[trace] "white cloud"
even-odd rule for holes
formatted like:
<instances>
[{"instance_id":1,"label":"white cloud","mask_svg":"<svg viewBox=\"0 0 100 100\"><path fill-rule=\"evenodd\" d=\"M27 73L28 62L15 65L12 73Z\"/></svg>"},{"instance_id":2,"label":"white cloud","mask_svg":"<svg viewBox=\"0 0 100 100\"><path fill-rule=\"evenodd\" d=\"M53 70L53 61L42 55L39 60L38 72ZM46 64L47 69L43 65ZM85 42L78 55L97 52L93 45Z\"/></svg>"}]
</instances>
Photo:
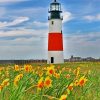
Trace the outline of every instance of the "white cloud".
<instances>
[{"instance_id":1,"label":"white cloud","mask_svg":"<svg viewBox=\"0 0 100 100\"><path fill-rule=\"evenodd\" d=\"M84 19L91 21L94 20L95 17L94 16L86 15L88 16L84 16Z\"/></svg>"},{"instance_id":2,"label":"white cloud","mask_svg":"<svg viewBox=\"0 0 100 100\"><path fill-rule=\"evenodd\" d=\"M27 1L29 0L0 0L0 3L8 3L11 2L9 3L13 2L11 3L18 2Z\"/></svg>"},{"instance_id":3,"label":"white cloud","mask_svg":"<svg viewBox=\"0 0 100 100\"><path fill-rule=\"evenodd\" d=\"M2 55L2 57L7 58L7 57L9 58L13 57L18 58L36 58L47 58L47 52L48 34L48 30L46 29L35 30L31 29L19 29L21 30L6 31L0 32L0 46L1 50L0 51L0 55ZM100 43L100 32L95 33L91 32L93 33L81 34L81 33L70 35L64 35L64 54L65 58L67 58L71 55L73 54L75 56L88 57L86 56L98 57L100 53L100 45L96 45ZM14 39L6 39L10 37L17 37ZM4 39L1 39L5 37L8 37ZM9 55L8 53L9 50ZM29 36L31 37L28 37Z\"/></svg>"},{"instance_id":4,"label":"white cloud","mask_svg":"<svg viewBox=\"0 0 100 100\"><path fill-rule=\"evenodd\" d=\"M46 59L47 57L47 51L44 47L44 43L43 42L39 45L38 46L33 44L33 46L31 45L32 46L29 45L25 46L27 45L21 46L15 46L17 45L13 46L15 45L9 46L0 46L1 50L0 48L0 59L5 59L3 60L8 59L42 59L42 58Z\"/></svg>"},{"instance_id":5,"label":"white cloud","mask_svg":"<svg viewBox=\"0 0 100 100\"><path fill-rule=\"evenodd\" d=\"M48 34L48 30L46 29L41 29L37 30L31 29L18 29L18 30L4 31L0 31L0 35L1 39L3 37L10 37L14 36L12 37L21 36L33 36L38 37L47 36Z\"/></svg>"},{"instance_id":6,"label":"white cloud","mask_svg":"<svg viewBox=\"0 0 100 100\"><path fill-rule=\"evenodd\" d=\"M41 27L47 27L48 26L48 22L44 22L34 21L33 24L34 26Z\"/></svg>"},{"instance_id":7,"label":"white cloud","mask_svg":"<svg viewBox=\"0 0 100 100\"><path fill-rule=\"evenodd\" d=\"M92 45L96 45L96 42L99 40L98 44L100 41L100 32L94 32L96 33L90 32L92 33L86 33L88 34L84 33L86 34L79 33L81 34L77 34L70 36L64 36L67 37L68 42L73 43L74 45L74 43L84 45L86 46L87 44L87 46ZM75 42L73 42L73 41L74 41Z\"/></svg>"},{"instance_id":8,"label":"white cloud","mask_svg":"<svg viewBox=\"0 0 100 100\"><path fill-rule=\"evenodd\" d=\"M72 56L70 55L85 57L91 56L92 57L96 57L96 58L100 56L100 44L99 46L100 40L100 32L94 32L96 33L91 32L93 33L89 33L85 34L87 33L83 34L83 33L67 36L69 35L65 36L64 37L64 46L65 50L64 48L65 53L64 51L65 57L66 58Z\"/></svg>"},{"instance_id":9,"label":"white cloud","mask_svg":"<svg viewBox=\"0 0 100 100\"><path fill-rule=\"evenodd\" d=\"M35 59L44 58L46 59L47 55L47 40L48 30L43 29L41 30L24 29L23 29L19 29L21 30L5 31L1 32L0 30L0 49L1 47L0 52L0 59L31 59L31 58ZM14 37L16 38L14 39L12 39L13 36ZM10 37L11 37L11 39L9 39ZM31 37L28 37L29 36Z\"/></svg>"},{"instance_id":10,"label":"white cloud","mask_svg":"<svg viewBox=\"0 0 100 100\"><path fill-rule=\"evenodd\" d=\"M5 22L7 21L3 22L0 22L0 28L10 26L14 26L22 23L29 20L29 18L27 17L18 17L18 18L11 22Z\"/></svg>"},{"instance_id":11,"label":"white cloud","mask_svg":"<svg viewBox=\"0 0 100 100\"><path fill-rule=\"evenodd\" d=\"M100 21L100 14L96 14L98 15L90 15L84 16L84 19L90 21L90 22L95 21Z\"/></svg>"},{"instance_id":12,"label":"white cloud","mask_svg":"<svg viewBox=\"0 0 100 100\"><path fill-rule=\"evenodd\" d=\"M67 12L63 12L62 16L63 14L63 23L67 22L71 20L73 19L71 18L73 18L71 13L66 11Z\"/></svg>"}]
</instances>

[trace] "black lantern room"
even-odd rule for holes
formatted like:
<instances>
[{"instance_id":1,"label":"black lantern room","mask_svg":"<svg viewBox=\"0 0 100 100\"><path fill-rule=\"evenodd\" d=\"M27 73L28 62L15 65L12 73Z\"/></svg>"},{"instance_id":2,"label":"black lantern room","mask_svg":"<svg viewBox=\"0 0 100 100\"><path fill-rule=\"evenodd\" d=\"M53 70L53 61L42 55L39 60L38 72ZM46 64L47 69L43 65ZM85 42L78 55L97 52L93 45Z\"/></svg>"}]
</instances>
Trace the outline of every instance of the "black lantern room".
<instances>
[{"instance_id":1,"label":"black lantern room","mask_svg":"<svg viewBox=\"0 0 100 100\"><path fill-rule=\"evenodd\" d=\"M61 14L62 13L61 8L61 4L59 3L55 0L50 4L50 8L49 13L50 13L49 20L52 19L62 19Z\"/></svg>"}]
</instances>

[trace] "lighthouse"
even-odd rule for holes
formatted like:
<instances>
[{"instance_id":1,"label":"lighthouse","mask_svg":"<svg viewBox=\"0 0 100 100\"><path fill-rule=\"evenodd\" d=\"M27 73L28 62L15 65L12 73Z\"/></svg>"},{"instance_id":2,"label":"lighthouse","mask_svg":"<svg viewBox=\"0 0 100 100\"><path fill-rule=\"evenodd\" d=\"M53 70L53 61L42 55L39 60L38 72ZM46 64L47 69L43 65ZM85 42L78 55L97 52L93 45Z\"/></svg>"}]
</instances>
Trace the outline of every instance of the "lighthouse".
<instances>
[{"instance_id":1,"label":"lighthouse","mask_svg":"<svg viewBox=\"0 0 100 100\"><path fill-rule=\"evenodd\" d=\"M49 19L49 26L48 41L48 59L47 63L49 64L53 64L64 63L63 48L63 40L62 27L62 23L63 17L61 15L62 11L61 10L61 4L56 1L58 0L54 0L50 5L49 14L48 21Z\"/></svg>"}]
</instances>

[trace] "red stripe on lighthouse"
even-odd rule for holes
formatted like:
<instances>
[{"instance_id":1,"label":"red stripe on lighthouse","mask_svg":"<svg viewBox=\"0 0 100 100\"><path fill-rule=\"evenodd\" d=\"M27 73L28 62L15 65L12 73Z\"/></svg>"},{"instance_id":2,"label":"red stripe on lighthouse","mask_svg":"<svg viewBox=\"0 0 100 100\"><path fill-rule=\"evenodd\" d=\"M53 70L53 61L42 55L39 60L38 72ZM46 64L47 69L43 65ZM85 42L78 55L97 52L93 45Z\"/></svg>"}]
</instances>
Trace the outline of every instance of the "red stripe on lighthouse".
<instances>
[{"instance_id":1,"label":"red stripe on lighthouse","mask_svg":"<svg viewBox=\"0 0 100 100\"><path fill-rule=\"evenodd\" d=\"M63 42L62 33L49 33L48 46L48 51L63 51Z\"/></svg>"}]
</instances>

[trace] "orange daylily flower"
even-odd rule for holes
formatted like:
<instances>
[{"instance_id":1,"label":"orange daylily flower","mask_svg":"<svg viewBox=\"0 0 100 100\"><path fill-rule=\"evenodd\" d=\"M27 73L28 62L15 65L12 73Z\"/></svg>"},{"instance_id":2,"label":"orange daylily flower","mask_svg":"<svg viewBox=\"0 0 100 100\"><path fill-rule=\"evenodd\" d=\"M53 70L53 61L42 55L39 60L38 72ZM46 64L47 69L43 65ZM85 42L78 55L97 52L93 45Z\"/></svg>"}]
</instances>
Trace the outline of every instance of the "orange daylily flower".
<instances>
[{"instance_id":1,"label":"orange daylily flower","mask_svg":"<svg viewBox=\"0 0 100 100\"><path fill-rule=\"evenodd\" d=\"M76 76L77 78L79 75L80 71L80 67L76 67L78 68L73 71L73 72Z\"/></svg>"},{"instance_id":2,"label":"orange daylily flower","mask_svg":"<svg viewBox=\"0 0 100 100\"><path fill-rule=\"evenodd\" d=\"M47 75L53 75L55 72L54 65L49 66L51 67L47 67Z\"/></svg>"},{"instance_id":3,"label":"orange daylily flower","mask_svg":"<svg viewBox=\"0 0 100 100\"><path fill-rule=\"evenodd\" d=\"M25 72L31 72L32 70L32 66L30 65L24 65L24 68Z\"/></svg>"},{"instance_id":4,"label":"orange daylily flower","mask_svg":"<svg viewBox=\"0 0 100 100\"><path fill-rule=\"evenodd\" d=\"M72 91L73 90L73 86L74 86L72 82L68 87L68 90Z\"/></svg>"},{"instance_id":5,"label":"orange daylily flower","mask_svg":"<svg viewBox=\"0 0 100 100\"><path fill-rule=\"evenodd\" d=\"M2 91L3 87L4 86L0 85L0 93Z\"/></svg>"},{"instance_id":6,"label":"orange daylily flower","mask_svg":"<svg viewBox=\"0 0 100 100\"><path fill-rule=\"evenodd\" d=\"M68 80L70 78L70 74L68 74L65 76Z\"/></svg>"},{"instance_id":7,"label":"orange daylily flower","mask_svg":"<svg viewBox=\"0 0 100 100\"><path fill-rule=\"evenodd\" d=\"M54 73L54 75L56 78L60 78L60 73Z\"/></svg>"},{"instance_id":8,"label":"orange daylily flower","mask_svg":"<svg viewBox=\"0 0 100 100\"><path fill-rule=\"evenodd\" d=\"M75 80L74 85L74 86L78 86L79 84L78 80Z\"/></svg>"},{"instance_id":9,"label":"orange daylily flower","mask_svg":"<svg viewBox=\"0 0 100 100\"><path fill-rule=\"evenodd\" d=\"M1 85L4 87L9 85L9 79L5 79L2 83Z\"/></svg>"},{"instance_id":10,"label":"orange daylily flower","mask_svg":"<svg viewBox=\"0 0 100 100\"><path fill-rule=\"evenodd\" d=\"M14 85L17 86L18 86L19 79L20 80L23 76L23 74L20 74L16 76L14 80Z\"/></svg>"},{"instance_id":11,"label":"orange daylily flower","mask_svg":"<svg viewBox=\"0 0 100 100\"><path fill-rule=\"evenodd\" d=\"M15 71L19 71L20 69L21 68L17 65L14 66Z\"/></svg>"},{"instance_id":12,"label":"orange daylily flower","mask_svg":"<svg viewBox=\"0 0 100 100\"><path fill-rule=\"evenodd\" d=\"M62 95L59 100L67 100L67 95Z\"/></svg>"},{"instance_id":13,"label":"orange daylily flower","mask_svg":"<svg viewBox=\"0 0 100 100\"><path fill-rule=\"evenodd\" d=\"M82 76L79 80L79 86L84 86L87 81L87 78L84 76Z\"/></svg>"},{"instance_id":14,"label":"orange daylily flower","mask_svg":"<svg viewBox=\"0 0 100 100\"><path fill-rule=\"evenodd\" d=\"M44 82L44 86L48 88L52 86L51 82L52 84L52 81L49 76L47 77L46 78Z\"/></svg>"},{"instance_id":15,"label":"orange daylily flower","mask_svg":"<svg viewBox=\"0 0 100 100\"><path fill-rule=\"evenodd\" d=\"M43 77L41 77L41 78L38 82L38 86L37 84L38 90L41 90L44 86Z\"/></svg>"}]
</instances>

